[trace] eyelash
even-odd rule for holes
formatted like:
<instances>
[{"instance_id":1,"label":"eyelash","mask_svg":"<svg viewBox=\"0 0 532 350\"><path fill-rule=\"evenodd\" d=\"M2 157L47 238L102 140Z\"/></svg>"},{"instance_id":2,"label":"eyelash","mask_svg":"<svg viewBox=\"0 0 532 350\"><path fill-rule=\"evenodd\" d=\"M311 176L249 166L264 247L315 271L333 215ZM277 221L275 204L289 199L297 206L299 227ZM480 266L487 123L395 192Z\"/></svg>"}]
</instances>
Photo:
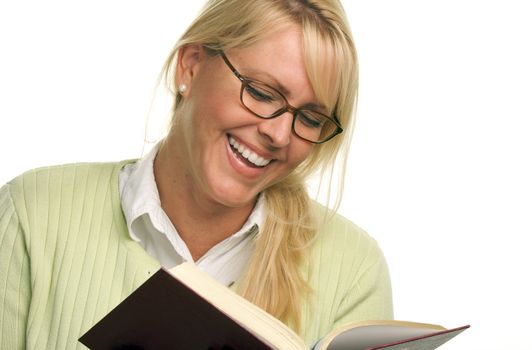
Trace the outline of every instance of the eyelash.
<instances>
[{"instance_id":1,"label":"eyelash","mask_svg":"<svg viewBox=\"0 0 532 350\"><path fill-rule=\"evenodd\" d=\"M298 119L306 125L310 126L311 127L317 128L322 126L322 121L317 119L308 117L307 115L302 113L298 113L297 115Z\"/></svg>"},{"instance_id":2,"label":"eyelash","mask_svg":"<svg viewBox=\"0 0 532 350\"><path fill-rule=\"evenodd\" d=\"M273 98L272 97L262 93L256 89L249 85L247 85L246 88L246 90L254 99L262 101L269 102L273 100Z\"/></svg>"}]
</instances>

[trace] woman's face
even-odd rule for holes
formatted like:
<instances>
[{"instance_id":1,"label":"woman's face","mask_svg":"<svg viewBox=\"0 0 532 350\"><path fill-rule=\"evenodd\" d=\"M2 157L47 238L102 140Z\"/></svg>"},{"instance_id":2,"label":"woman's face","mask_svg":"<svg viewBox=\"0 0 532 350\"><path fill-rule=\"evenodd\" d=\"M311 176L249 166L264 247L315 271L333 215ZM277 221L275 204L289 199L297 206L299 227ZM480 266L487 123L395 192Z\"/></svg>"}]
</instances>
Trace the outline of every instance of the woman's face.
<instances>
[{"instance_id":1,"label":"woman's face","mask_svg":"<svg viewBox=\"0 0 532 350\"><path fill-rule=\"evenodd\" d=\"M293 115L288 112L274 119L261 119L251 113L241 104L240 97L241 82L236 78L220 56L209 56L200 45L183 48L178 65L177 83L185 83L189 87L183 96L184 104L171 136L176 150L181 153L179 168L187 172L187 186L203 199L231 207L239 207L252 204L258 193L286 177L308 156L314 145L299 138L291 132ZM317 102L306 72L300 31L294 26L276 33L246 48L227 51L226 56L242 76L263 82L283 92L291 105L296 107Z\"/></svg>"}]
</instances>

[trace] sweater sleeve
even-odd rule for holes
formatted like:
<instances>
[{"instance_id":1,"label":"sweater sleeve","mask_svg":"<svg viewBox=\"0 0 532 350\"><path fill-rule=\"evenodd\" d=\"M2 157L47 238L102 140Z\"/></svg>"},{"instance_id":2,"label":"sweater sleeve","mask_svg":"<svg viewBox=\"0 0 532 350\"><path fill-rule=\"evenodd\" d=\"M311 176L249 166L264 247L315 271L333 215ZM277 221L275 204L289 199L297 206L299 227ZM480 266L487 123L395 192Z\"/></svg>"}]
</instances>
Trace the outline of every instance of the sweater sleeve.
<instances>
[{"instance_id":1,"label":"sweater sleeve","mask_svg":"<svg viewBox=\"0 0 532 350\"><path fill-rule=\"evenodd\" d=\"M344 298L339 308L334 324L333 329L353 321L364 320L389 320L393 319L393 310L392 295L390 279L386 261L379 247L375 241L371 239L371 243L367 258L366 264L355 280L348 293Z\"/></svg>"},{"instance_id":2,"label":"sweater sleeve","mask_svg":"<svg viewBox=\"0 0 532 350\"><path fill-rule=\"evenodd\" d=\"M9 190L9 183L0 189L0 349L24 349L27 318L31 294L29 262L24 235Z\"/></svg>"}]
</instances>

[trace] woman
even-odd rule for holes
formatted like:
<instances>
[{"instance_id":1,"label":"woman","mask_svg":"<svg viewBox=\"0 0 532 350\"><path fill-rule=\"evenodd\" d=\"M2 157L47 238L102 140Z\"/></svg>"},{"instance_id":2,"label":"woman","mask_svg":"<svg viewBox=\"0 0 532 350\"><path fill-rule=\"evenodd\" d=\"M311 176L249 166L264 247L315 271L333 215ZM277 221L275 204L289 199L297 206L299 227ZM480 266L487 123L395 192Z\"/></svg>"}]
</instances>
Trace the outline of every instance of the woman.
<instances>
[{"instance_id":1,"label":"woman","mask_svg":"<svg viewBox=\"0 0 532 350\"><path fill-rule=\"evenodd\" d=\"M385 261L376 243L356 226L309 200L304 181L313 172L331 169L341 148L348 146L357 86L357 64L355 50L344 13L338 1L272 0L211 0L181 38L168 59L164 73L176 93L173 119L167 137L143 160L104 164L74 164L30 171L5 185L0 192L0 291L2 308L0 348L76 348L78 337L162 266L170 266L193 259L200 268L294 328L310 345L333 328L356 319L386 319L392 317L390 285Z\"/></svg>"}]
</instances>

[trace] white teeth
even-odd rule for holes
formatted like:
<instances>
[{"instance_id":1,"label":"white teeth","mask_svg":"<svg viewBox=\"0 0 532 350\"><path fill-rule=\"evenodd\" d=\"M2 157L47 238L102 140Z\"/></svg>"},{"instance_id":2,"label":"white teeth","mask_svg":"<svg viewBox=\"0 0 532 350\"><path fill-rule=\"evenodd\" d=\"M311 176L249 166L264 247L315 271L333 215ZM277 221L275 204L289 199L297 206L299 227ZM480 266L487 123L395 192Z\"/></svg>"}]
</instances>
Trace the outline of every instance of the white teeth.
<instances>
[{"instance_id":1,"label":"white teeth","mask_svg":"<svg viewBox=\"0 0 532 350\"><path fill-rule=\"evenodd\" d=\"M262 167L265 166L270 163L271 159L269 160L263 158L257 154L236 141L235 139L230 136L228 137L230 145L233 146L233 149L237 150L241 155L254 165Z\"/></svg>"}]
</instances>

